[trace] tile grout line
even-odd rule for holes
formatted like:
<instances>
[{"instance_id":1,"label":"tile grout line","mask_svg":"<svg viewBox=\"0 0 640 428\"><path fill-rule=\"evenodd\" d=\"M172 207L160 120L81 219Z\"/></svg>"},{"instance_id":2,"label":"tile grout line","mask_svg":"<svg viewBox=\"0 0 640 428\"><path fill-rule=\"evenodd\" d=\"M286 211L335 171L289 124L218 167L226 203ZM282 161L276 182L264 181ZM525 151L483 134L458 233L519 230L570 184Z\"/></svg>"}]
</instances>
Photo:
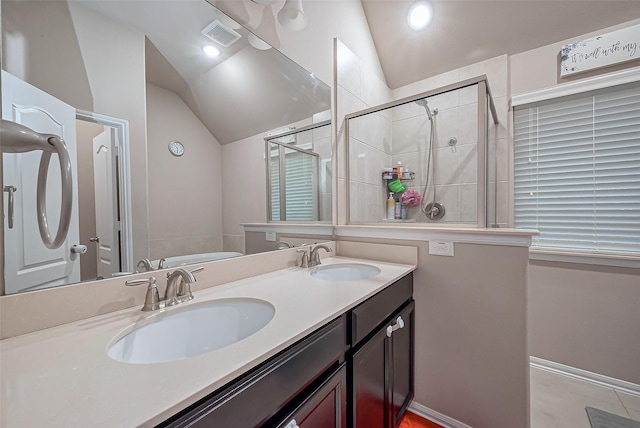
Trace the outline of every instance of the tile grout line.
<instances>
[{"instance_id":1,"label":"tile grout line","mask_svg":"<svg viewBox=\"0 0 640 428\"><path fill-rule=\"evenodd\" d=\"M613 389L616 396L621 403L626 412L628 417L631 419L632 419L631 413L629 409L625 404L620 395L619 392L622 392L614 388L615 389Z\"/></svg>"}]
</instances>

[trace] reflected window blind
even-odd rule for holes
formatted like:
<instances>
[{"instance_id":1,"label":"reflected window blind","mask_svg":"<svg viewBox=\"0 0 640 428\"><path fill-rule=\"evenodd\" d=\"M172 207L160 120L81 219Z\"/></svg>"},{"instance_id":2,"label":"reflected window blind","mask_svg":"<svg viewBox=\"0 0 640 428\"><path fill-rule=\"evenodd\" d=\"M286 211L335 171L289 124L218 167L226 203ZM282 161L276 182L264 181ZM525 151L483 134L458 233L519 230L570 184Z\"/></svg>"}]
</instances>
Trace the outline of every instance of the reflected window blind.
<instances>
[{"instance_id":1,"label":"reflected window blind","mask_svg":"<svg viewBox=\"0 0 640 428\"><path fill-rule=\"evenodd\" d=\"M533 238L533 248L545 248L599 252L619 252L640 254L640 84L635 83L514 108L514 152L515 224L517 228L539 229L541 235Z\"/></svg>"},{"instance_id":2,"label":"reflected window blind","mask_svg":"<svg viewBox=\"0 0 640 428\"><path fill-rule=\"evenodd\" d=\"M271 156L271 220L276 221L280 221L280 200L279 165L278 151L277 148L271 152L276 154Z\"/></svg>"},{"instance_id":3,"label":"reflected window blind","mask_svg":"<svg viewBox=\"0 0 640 428\"><path fill-rule=\"evenodd\" d=\"M313 163L315 158L311 155L296 151L285 150L285 162L286 206L286 221L308 221L317 220L314 217L314 185L313 180L314 172Z\"/></svg>"}]
</instances>

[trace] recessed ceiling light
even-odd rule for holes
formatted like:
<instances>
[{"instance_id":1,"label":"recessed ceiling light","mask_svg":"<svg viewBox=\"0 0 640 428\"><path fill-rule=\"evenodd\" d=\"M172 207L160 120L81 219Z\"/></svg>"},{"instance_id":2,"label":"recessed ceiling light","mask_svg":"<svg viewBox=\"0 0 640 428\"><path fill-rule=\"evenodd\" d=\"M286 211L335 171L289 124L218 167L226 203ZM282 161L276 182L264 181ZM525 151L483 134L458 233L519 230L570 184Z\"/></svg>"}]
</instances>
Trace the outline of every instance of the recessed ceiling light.
<instances>
[{"instance_id":1,"label":"recessed ceiling light","mask_svg":"<svg viewBox=\"0 0 640 428\"><path fill-rule=\"evenodd\" d=\"M425 2L417 2L411 6L407 18L408 24L412 29L417 30L422 30L427 27L431 20L433 15L431 7L429 3Z\"/></svg>"},{"instance_id":2,"label":"recessed ceiling light","mask_svg":"<svg viewBox=\"0 0 640 428\"><path fill-rule=\"evenodd\" d=\"M205 54L210 57L217 57L220 53L219 49L211 45L204 45L202 49Z\"/></svg>"}]
</instances>

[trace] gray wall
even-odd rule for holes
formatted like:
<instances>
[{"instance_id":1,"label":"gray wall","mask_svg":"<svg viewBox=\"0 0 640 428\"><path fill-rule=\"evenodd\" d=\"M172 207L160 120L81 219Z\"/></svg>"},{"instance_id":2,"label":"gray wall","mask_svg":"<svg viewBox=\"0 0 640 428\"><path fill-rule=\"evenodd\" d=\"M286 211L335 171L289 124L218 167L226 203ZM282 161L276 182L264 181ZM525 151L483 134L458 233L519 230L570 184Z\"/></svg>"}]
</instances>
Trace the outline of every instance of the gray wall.
<instances>
[{"instance_id":1,"label":"gray wall","mask_svg":"<svg viewBox=\"0 0 640 428\"><path fill-rule=\"evenodd\" d=\"M640 384L640 269L614 268L594 265L532 261L529 272L530 301L529 305L530 345L531 355L608 376ZM626 23L510 56L510 85L511 95L517 95L574 81L639 66L637 61L584 73L565 79L558 76L557 55L563 45L634 25L640 24L639 19Z\"/></svg>"},{"instance_id":2,"label":"gray wall","mask_svg":"<svg viewBox=\"0 0 640 428\"><path fill-rule=\"evenodd\" d=\"M428 254L428 242L391 240L387 239L369 240L349 238L349 241L365 241L418 247L418 268L414 275L414 296L416 303L416 349L415 402L475 428L524 428L529 426L529 370L527 342L527 280L528 248L493 245L455 244L455 257L432 256ZM362 257L357 254L342 254L353 257Z\"/></svg>"},{"instance_id":3,"label":"gray wall","mask_svg":"<svg viewBox=\"0 0 640 428\"><path fill-rule=\"evenodd\" d=\"M535 261L531 261L529 271L529 334L531 355L633 383L640 384L640 269L624 268L578 264Z\"/></svg>"}]
</instances>

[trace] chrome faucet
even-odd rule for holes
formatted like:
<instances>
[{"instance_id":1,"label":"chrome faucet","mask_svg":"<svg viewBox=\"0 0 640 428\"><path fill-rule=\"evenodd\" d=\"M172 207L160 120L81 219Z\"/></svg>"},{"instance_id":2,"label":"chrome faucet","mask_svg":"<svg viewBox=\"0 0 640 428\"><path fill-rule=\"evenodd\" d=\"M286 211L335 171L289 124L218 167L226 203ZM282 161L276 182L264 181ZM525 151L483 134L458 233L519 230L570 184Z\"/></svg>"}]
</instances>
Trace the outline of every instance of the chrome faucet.
<instances>
[{"instance_id":1,"label":"chrome faucet","mask_svg":"<svg viewBox=\"0 0 640 428\"><path fill-rule=\"evenodd\" d=\"M160 259L158 263L158 267L157 269L159 270L164 268L165 267L164 265L166 261L166 260L164 257Z\"/></svg>"},{"instance_id":2,"label":"chrome faucet","mask_svg":"<svg viewBox=\"0 0 640 428\"><path fill-rule=\"evenodd\" d=\"M284 241L280 241L276 243L276 249L286 249L294 247L290 244Z\"/></svg>"},{"instance_id":3,"label":"chrome faucet","mask_svg":"<svg viewBox=\"0 0 640 428\"><path fill-rule=\"evenodd\" d=\"M167 285L164 298L160 299L156 283L156 278L152 276L147 279L126 280L125 285L130 286L148 284L147 292L145 298L145 302L141 311L153 311L194 299L189 285L197 280L193 274L204 270L203 266L190 271L180 268L175 270L167 275Z\"/></svg>"},{"instance_id":4,"label":"chrome faucet","mask_svg":"<svg viewBox=\"0 0 640 428\"><path fill-rule=\"evenodd\" d=\"M164 300L166 306L172 306L181 303L181 301L178 297L178 280L181 279L184 283L189 285L196 281L194 275L190 272L182 268L179 268L167 274L167 283Z\"/></svg>"},{"instance_id":5,"label":"chrome faucet","mask_svg":"<svg viewBox=\"0 0 640 428\"><path fill-rule=\"evenodd\" d=\"M314 246L310 253L309 258L309 264L308 262L309 267L313 267L318 265L321 264L320 255L318 251L318 250L322 249L326 251L327 252L332 252L331 248L323 244L319 244Z\"/></svg>"},{"instance_id":6,"label":"chrome faucet","mask_svg":"<svg viewBox=\"0 0 640 428\"><path fill-rule=\"evenodd\" d=\"M136 270L141 267L145 270L143 271L150 271L154 270L153 266L148 258L144 258L138 262L136 266Z\"/></svg>"}]
</instances>

